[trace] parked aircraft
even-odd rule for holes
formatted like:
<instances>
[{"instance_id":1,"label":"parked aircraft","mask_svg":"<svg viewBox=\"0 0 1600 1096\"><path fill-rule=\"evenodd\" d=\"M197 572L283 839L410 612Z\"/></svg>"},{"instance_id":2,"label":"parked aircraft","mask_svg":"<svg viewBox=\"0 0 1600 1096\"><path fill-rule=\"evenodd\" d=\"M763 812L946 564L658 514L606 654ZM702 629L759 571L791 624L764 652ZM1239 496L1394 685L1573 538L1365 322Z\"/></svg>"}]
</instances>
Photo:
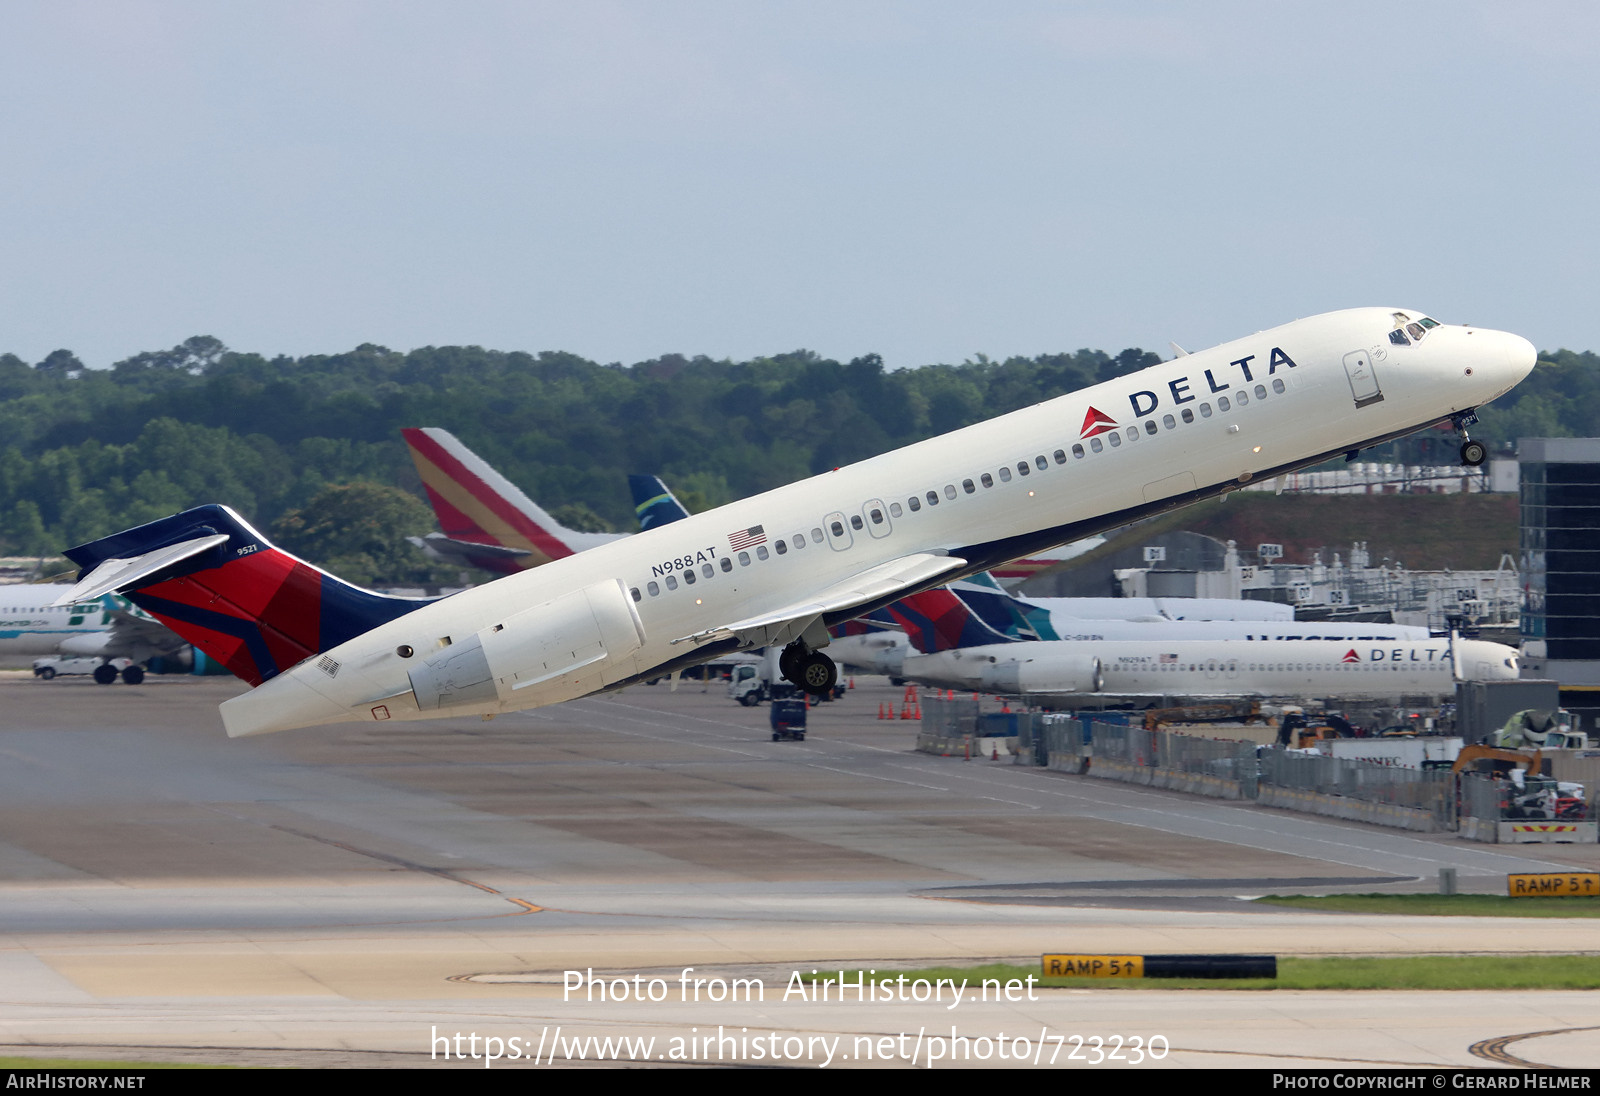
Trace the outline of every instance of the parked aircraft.
<instances>
[{"instance_id":1,"label":"parked aircraft","mask_svg":"<svg viewBox=\"0 0 1600 1096\"><path fill-rule=\"evenodd\" d=\"M624 534L579 532L565 527L446 430L439 428L409 428L401 430L443 532L408 539L436 560L457 566L468 566L506 575L567 557L591 547L619 540Z\"/></svg>"},{"instance_id":2,"label":"parked aircraft","mask_svg":"<svg viewBox=\"0 0 1600 1096\"><path fill-rule=\"evenodd\" d=\"M368 722L496 713L551 704L668 673L735 649L784 644L786 676L819 695L833 688L838 669L823 652L831 626L933 586L1054 546L1449 420L1464 434L1476 407L1507 391L1532 370L1537 356L1528 340L1503 332L1447 325L1401 310L1366 307L1304 319L1155 366L431 602L385 596L350 586L275 548L223 505L201 507L69 550L85 573L66 601L120 590L257 687L220 708L232 736L351 720ZM1482 460L1481 444L1467 442L1462 459Z\"/></svg>"},{"instance_id":3,"label":"parked aircraft","mask_svg":"<svg viewBox=\"0 0 1600 1096\"><path fill-rule=\"evenodd\" d=\"M1500 644L1451 638L1396 639L1377 634L1340 638L1251 638L1040 641L1008 639L980 620L963 599L944 589L910 596L888 609L904 625L919 652L879 658L893 676L945 688L1050 698L1067 705L1123 698L1230 697L1334 697L1350 700L1452 695L1457 679L1488 680L1516 679L1518 672L1517 650ZM1164 627L1182 629L1183 622L1170 622Z\"/></svg>"},{"instance_id":4,"label":"parked aircraft","mask_svg":"<svg viewBox=\"0 0 1600 1096\"><path fill-rule=\"evenodd\" d=\"M119 673L109 660L127 658L134 661L120 672L124 683L140 684L146 672L141 664L156 656L173 655L186 646L186 641L120 597L106 595L61 601L63 585L13 584L0 587L0 653L16 656L70 655L101 658L102 666L94 673L97 681L106 685L115 681Z\"/></svg>"}]
</instances>

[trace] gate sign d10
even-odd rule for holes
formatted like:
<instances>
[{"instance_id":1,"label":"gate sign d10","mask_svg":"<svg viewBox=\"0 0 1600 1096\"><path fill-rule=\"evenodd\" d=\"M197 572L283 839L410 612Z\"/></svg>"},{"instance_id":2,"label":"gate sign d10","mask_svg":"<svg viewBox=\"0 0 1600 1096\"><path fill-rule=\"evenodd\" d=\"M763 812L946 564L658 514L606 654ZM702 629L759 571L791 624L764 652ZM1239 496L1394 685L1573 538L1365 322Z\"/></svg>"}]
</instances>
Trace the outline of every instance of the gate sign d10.
<instances>
[{"instance_id":1,"label":"gate sign d10","mask_svg":"<svg viewBox=\"0 0 1600 1096\"><path fill-rule=\"evenodd\" d=\"M1577 896L1600 897L1600 873L1527 873L1529 874L1508 874L1508 895L1512 897L1529 896Z\"/></svg>"},{"instance_id":2,"label":"gate sign d10","mask_svg":"<svg viewBox=\"0 0 1600 1096\"><path fill-rule=\"evenodd\" d=\"M1042 956L1042 971L1045 976L1074 977L1109 977L1140 978L1144 976L1144 956L1116 955L1047 954Z\"/></svg>"}]
</instances>

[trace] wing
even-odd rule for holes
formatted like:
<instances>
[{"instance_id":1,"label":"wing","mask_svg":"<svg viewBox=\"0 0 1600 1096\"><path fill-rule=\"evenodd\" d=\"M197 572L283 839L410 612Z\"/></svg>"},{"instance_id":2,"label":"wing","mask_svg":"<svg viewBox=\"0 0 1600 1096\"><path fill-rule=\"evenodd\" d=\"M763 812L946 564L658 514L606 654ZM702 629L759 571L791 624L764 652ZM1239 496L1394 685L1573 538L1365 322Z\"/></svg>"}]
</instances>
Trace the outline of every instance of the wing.
<instances>
[{"instance_id":1,"label":"wing","mask_svg":"<svg viewBox=\"0 0 1600 1096\"><path fill-rule=\"evenodd\" d=\"M716 639L737 638L744 647L766 646L786 642L805 632L824 617L887 601L923 588L935 579L967 566L967 560L954 556L930 553L915 553L872 567L826 588L810 598L755 616L675 639L673 643L700 643Z\"/></svg>"}]
</instances>

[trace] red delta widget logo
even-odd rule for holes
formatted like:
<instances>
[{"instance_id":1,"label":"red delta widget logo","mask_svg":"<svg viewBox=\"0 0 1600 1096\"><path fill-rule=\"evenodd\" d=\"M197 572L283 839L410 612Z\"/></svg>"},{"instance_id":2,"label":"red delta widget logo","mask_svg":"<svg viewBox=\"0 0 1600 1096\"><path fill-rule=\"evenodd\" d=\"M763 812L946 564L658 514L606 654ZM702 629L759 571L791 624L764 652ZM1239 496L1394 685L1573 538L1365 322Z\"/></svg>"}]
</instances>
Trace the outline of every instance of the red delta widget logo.
<instances>
[{"instance_id":1,"label":"red delta widget logo","mask_svg":"<svg viewBox=\"0 0 1600 1096\"><path fill-rule=\"evenodd\" d=\"M1080 434L1080 439L1085 439L1115 430L1118 425L1114 419L1095 408L1091 406L1086 413Z\"/></svg>"}]
</instances>

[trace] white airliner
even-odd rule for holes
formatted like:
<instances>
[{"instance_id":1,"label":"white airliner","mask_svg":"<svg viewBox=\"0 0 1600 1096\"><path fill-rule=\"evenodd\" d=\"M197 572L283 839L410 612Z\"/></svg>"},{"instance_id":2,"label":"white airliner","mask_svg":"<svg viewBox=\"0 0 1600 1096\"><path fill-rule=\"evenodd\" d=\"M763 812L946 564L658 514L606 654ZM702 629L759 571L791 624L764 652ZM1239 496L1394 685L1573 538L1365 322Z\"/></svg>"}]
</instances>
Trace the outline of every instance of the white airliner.
<instances>
[{"instance_id":1,"label":"white airliner","mask_svg":"<svg viewBox=\"0 0 1600 1096\"><path fill-rule=\"evenodd\" d=\"M838 671L826 654L827 628L910 594L1022 556L1452 419L1463 432L1475 408L1505 393L1532 370L1537 356L1529 341L1500 331L1445 325L1410 311L1365 307L1304 319L1184 357L440 599L421 603L352 588L275 548L224 506L199 507L68 551L85 572L69 600L120 590L257 688L222 704L223 725L234 736L351 720L367 722L502 712L547 705L674 671L734 649L786 644L784 672L811 692L830 690ZM1481 445L1469 442L1463 459L1482 460Z\"/></svg>"},{"instance_id":2,"label":"white airliner","mask_svg":"<svg viewBox=\"0 0 1600 1096\"><path fill-rule=\"evenodd\" d=\"M898 676L934 686L1015 696L1047 696L1066 704L1103 701L1111 698L1210 697L1337 698L1341 701L1453 696L1457 680L1513 680L1519 676L1517 651L1504 645L1476 640L1436 638L1399 641L1324 640L1042 641L1015 642L905 655Z\"/></svg>"},{"instance_id":3,"label":"white airliner","mask_svg":"<svg viewBox=\"0 0 1600 1096\"><path fill-rule=\"evenodd\" d=\"M0 586L0 654L19 656L69 655L97 657L107 661L96 673L96 681L112 683L118 674L110 659L129 658L136 663L120 671L124 682L135 685L143 681L144 669L138 664L160 655L170 655L187 645L185 640L119 598L109 596L58 601L65 588L59 585L13 584Z\"/></svg>"}]
</instances>

